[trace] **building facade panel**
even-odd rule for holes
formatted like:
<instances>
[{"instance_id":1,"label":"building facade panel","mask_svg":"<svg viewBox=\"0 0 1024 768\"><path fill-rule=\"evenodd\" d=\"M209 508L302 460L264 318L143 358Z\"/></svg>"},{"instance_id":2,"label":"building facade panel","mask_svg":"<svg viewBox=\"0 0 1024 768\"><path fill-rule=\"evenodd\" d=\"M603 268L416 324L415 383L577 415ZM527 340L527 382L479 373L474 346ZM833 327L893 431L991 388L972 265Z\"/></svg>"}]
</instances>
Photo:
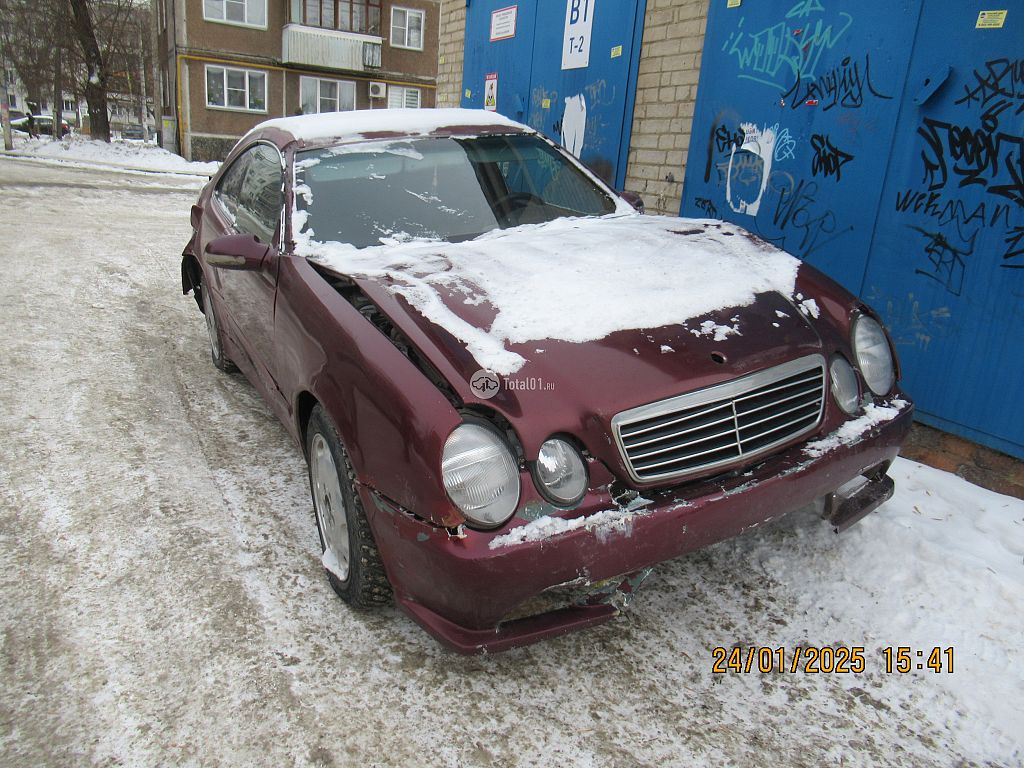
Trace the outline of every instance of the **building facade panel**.
<instances>
[{"instance_id":1,"label":"building facade panel","mask_svg":"<svg viewBox=\"0 0 1024 768\"><path fill-rule=\"evenodd\" d=\"M158 42L164 145L177 148L187 159L221 159L239 137L263 119L314 110L386 108L390 105L429 107L435 106L438 32L438 0L366 0L349 3L266 0L265 12L260 0L253 0L253 16L240 15L239 4L220 0L156 0L154 6ZM262 95L260 77L251 82L241 71L266 73ZM207 77L211 70L221 75L222 87ZM392 6L399 8L393 32ZM234 19L221 18L229 5ZM212 99L209 90L212 81L215 92Z\"/></svg>"}]
</instances>

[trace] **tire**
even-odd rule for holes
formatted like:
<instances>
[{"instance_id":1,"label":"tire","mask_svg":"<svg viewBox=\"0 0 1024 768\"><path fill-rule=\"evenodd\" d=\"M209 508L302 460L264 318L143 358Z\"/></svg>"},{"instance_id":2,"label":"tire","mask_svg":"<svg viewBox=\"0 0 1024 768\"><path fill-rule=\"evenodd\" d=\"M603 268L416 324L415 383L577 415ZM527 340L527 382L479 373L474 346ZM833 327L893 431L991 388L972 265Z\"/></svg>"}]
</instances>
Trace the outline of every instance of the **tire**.
<instances>
[{"instance_id":1,"label":"tire","mask_svg":"<svg viewBox=\"0 0 1024 768\"><path fill-rule=\"evenodd\" d=\"M200 288L203 305L203 313L205 317L210 347L211 358L215 367L225 373L236 373L238 369L235 364L224 354L223 333L214 309L210 291L204 281Z\"/></svg>"},{"instance_id":2,"label":"tire","mask_svg":"<svg viewBox=\"0 0 1024 768\"><path fill-rule=\"evenodd\" d=\"M369 608L388 604L391 600L391 589L363 508L354 487L355 475L334 424L318 404L312 412L307 430L306 439L310 487L325 569L332 587L345 602L356 608Z\"/></svg>"}]
</instances>

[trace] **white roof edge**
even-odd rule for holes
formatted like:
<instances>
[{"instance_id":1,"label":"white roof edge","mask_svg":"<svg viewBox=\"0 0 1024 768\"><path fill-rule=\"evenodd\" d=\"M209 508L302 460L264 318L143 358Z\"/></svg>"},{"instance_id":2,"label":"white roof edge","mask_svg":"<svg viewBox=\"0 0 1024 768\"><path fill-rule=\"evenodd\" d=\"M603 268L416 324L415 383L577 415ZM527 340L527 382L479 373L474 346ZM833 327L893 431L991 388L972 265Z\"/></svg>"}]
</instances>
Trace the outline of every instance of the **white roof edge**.
<instances>
[{"instance_id":1,"label":"white roof edge","mask_svg":"<svg viewBox=\"0 0 1024 768\"><path fill-rule=\"evenodd\" d=\"M367 133L392 131L412 135L427 135L442 128L461 125L503 128L513 128L535 134L534 129L494 112L475 109L441 108L437 109L382 109L313 114L269 119L255 126L249 133L266 128L276 128L292 135L295 139L310 142L328 139L358 139Z\"/></svg>"}]
</instances>

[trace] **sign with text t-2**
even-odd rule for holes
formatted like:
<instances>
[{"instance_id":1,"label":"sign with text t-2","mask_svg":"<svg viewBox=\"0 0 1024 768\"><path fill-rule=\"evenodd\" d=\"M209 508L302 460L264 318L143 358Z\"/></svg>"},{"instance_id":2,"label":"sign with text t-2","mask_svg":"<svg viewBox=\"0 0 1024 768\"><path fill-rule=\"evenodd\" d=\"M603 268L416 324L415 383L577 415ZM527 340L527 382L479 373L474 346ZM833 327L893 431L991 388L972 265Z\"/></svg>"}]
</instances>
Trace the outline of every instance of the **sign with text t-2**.
<instances>
[{"instance_id":1,"label":"sign with text t-2","mask_svg":"<svg viewBox=\"0 0 1024 768\"><path fill-rule=\"evenodd\" d=\"M584 68L589 66L591 39L595 0L567 0L561 70Z\"/></svg>"}]
</instances>

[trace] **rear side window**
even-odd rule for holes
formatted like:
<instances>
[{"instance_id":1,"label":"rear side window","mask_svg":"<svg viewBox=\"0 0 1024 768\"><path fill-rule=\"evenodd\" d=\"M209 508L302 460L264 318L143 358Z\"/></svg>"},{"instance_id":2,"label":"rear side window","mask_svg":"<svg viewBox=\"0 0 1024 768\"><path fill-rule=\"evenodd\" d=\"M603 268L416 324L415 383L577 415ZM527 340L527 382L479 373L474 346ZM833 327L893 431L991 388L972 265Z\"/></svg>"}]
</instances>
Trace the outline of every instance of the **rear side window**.
<instances>
[{"instance_id":1,"label":"rear side window","mask_svg":"<svg viewBox=\"0 0 1024 768\"><path fill-rule=\"evenodd\" d=\"M279 226L283 202L283 175L279 153L274 148L264 144L257 144L242 154L222 177L215 191L215 197L229 217L237 230L256 236L262 243L271 244Z\"/></svg>"}]
</instances>

